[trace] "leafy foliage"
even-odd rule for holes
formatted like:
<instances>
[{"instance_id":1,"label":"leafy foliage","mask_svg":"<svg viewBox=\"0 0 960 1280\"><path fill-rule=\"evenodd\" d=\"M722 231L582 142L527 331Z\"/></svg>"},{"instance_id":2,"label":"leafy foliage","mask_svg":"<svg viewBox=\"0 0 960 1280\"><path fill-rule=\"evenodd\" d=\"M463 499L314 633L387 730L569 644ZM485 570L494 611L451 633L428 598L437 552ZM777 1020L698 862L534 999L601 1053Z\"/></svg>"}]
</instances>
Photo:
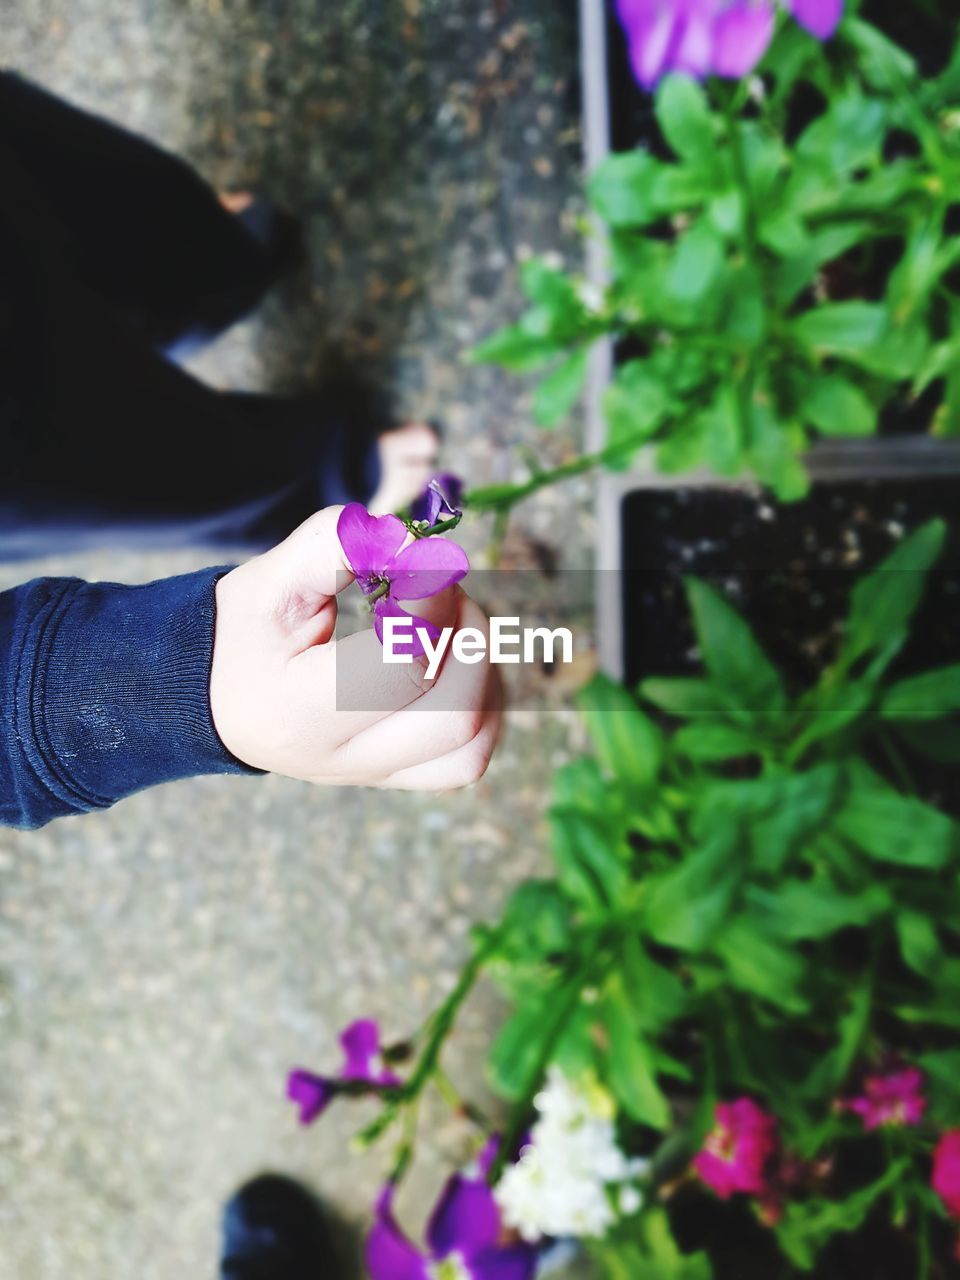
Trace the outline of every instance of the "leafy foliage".
<instances>
[{"instance_id":1,"label":"leafy foliage","mask_svg":"<svg viewBox=\"0 0 960 1280\"><path fill-rule=\"evenodd\" d=\"M720 106L688 78L673 76L661 82L654 107L664 154L643 150L611 155L589 178L589 202L609 233L609 287L593 299L581 282L536 260L525 265L521 283L531 305L516 324L490 337L473 355L517 371L548 369L534 401L537 422L552 427L574 404L586 376L588 347L601 335L611 334L628 351L603 399L609 439L599 461L620 468L639 447L653 445L657 467L668 472L704 466L721 475L753 474L785 500L801 497L809 483L799 459L816 435L859 437L872 435L887 407L924 399L928 428L939 436L960 435L960 247L948 219L960 185L957 58L938 79L923 81L908 55L859 18L849 17L835 40L821 46L786 23L762 66L763 90L717 85ZM819 114L797 114L799 100L822 102Z\"/></svg>"},{"instance_id":2,"label":"leafy foliage","mask_svg":"<svg viewBox=\"0 0 960 1280\"><path fill-rule=\"evenodd\" d=\"M636 700L601 676L580 697L596 752L558 772L550 818L556 877L520 886L506 912L494 969L516 1007L490 1060L496 1087L524 1107L549 1061L573 1072L593 1068L614 1094L637 1142L665 1167L663 1195L699 1144L718 1100L746 1093L760 1099L778 1118L784 1147L809 1171L804 1190L789 1200L776 1228L782 1252L801 1272L811 1269L821 1248L835 1233L854 1231L896 1190L899 1218L913 1227L928 1214L927 1139L919 1130L899 1130L896 1151L870 1181L842 1185L831 1172L838 1149L867 1141L859 1121L834 1107L866 1067L932 1039L920 1062L930 1078L932 1112L942 1124L960 1122L959 1047L943 1038L960 1029L960 825L905 785L903 769L888 767L918 725L931 732L957 728L960 688L957 666L896 680L888 677L943 542L944 526L934 521L914 532L882 566L857 584L835 661L811 689L792 691L726 599L703 581L686 584L706 674L693 679L646 679ZM598 1248L610 1274L700 1276L707 1262L678 1254L651 1197L632 1235Z\"/></svg>"}]
</instances>

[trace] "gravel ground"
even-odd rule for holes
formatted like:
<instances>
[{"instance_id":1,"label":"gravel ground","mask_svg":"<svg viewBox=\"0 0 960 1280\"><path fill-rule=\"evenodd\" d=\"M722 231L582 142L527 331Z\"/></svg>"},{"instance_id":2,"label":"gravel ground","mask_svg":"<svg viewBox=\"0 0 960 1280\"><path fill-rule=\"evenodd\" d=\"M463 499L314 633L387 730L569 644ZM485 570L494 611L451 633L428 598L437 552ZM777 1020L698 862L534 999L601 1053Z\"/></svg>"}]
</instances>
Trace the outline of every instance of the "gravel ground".
<instances>
[{"instance_id":1,"label":"gravel ground","mask_svg":"<svg viewBox=\"0 0 960 1280\"><path fill-rule=\"evenodd\" d=\"M336 1031L356 1015L380 1016L390 1036L413 1029L456 978L471 921L494 912L513 882L542 865L544 797L551 767L567 756L579 733L565 712L513 714L503 746L486 778L471 791L443 798L320 791L281 779L202 778L140 795L105 813L60 821L36 834L0 833L0 1223L2 1280L164 1280L214 1275L220 1203L241 1180L268 1167L305 1177L352 1220L363 1218L387 1155L348 1156L348 1140L363 1111L342 1106L309 1134L298 1130L282 1090L290 1065L329 1065ZM550 0L244 0L4 0L0 60L82 105L109 114L191 159L217 187L269 190L305 217L311 265L193 365L216 386L301 390L338 354L375 363L412 413L441 417L447 426L447 463L477 480L511 476L518 442L534 440L524 388L495 371L466 366L463 352L517 309L516 264L533 250L571 256L579 186L575 34L569 9ZM544 494L523 511L510 544L513 563L584 563L590 531L584 488ZM203 565L205 553L133 554L117 549L0 569L0 588L46 571L137 582ZM427 1114L420 1158L402 1205L416 1228L465 1135L459 1123ZM449 1064L469 1095L483 1099L483 1057L498 1003L486 990L471 1004ZM576 423L541 447L552 460L568 454ZM478 550L487 531L478 524L465 537Z\"/></svg>"}]
</instances>

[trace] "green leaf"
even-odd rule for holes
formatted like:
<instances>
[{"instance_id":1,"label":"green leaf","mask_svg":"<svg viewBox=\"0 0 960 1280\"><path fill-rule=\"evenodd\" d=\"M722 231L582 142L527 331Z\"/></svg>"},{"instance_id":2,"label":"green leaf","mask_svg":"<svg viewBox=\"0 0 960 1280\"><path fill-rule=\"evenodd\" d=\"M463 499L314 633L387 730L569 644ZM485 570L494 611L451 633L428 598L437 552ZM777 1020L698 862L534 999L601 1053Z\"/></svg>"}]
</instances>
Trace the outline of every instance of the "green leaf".
<instances>
[{"instance_id":1,"label":"green leaf","mask_svg":"<svg viewBox=\"0 0 960 1280\"><path fill-rule=\"evenodd\" d=\"M614 817L616 809L609 785L596 760L591 757L582 757L573 760L554 770L552 781L552 802L558 808L573 807L601 819Z\"/></svg>"},{"instance_id":2,"label":"green leaf","mask_svg":"<svg viewBox=\"0 0 960 1280\"><path fill-rule=\"evenodd\" d=\"M878 164L887 126L887 108L882 101L856 94L832 101L828 110L806 129L797 142L796 151L799 160L824 165L827 174L840 178L854 170Z\"/></svg>"},{"instance_id":3,"label":"green leaf","mask_svg":"<svg viewBox=\"0 0 960 1280\"><path fill-rule=\"evenodd\" d=\"M610 155L595 170L588 183L588 196L594 208L612 227L642 227L657 219L661 212L653 200L653 187L655 178L662 168L661 163L647 152L638 150L630 152Z\"/></svg>"},{"instance_id":4,"label":"green leaf","mask_svg":"<svg viewBox=\"0 0 960 1280\"><path fill-rule=\"evenodd\" d=\"M634 1019L631 1004L624 991L622 976L615 973L607 980L602 997L600 1012L609 1042L607 1058L609 1084L617 1100L633 1120L660 1130L666 1129L670 1123L670 1106L656 1079L655 1060L650 1046L640 1033Z\"/></svg>"},{"instance_id":5,"label":"green leaf","mask_svg":"<svg viewBox=\"0 0 960 1280\"><path fill-rule=\"evenodd\" d=\"M490 1054L489 1063L493 1087L502 1096L511 1100L518 1100L523 1097L531 1076L538 1064L548 1037L552 1033L554 1005L550 997L559 998L559 983L551 991L528 999L516 1009L495 1038Z\"/></svg>"},{"instance_id":6,"label":"green leaf","mask_svg":"<svg viewBox=\"0 0 960 1280\"><path fill-rule=\"evenodd\" d=\"M633 449L657 431L670 408L670 398L663 383L644 360L636 359L626 363L618 369L614 379L605 390L603 398L603 410L608 426L607 446L613 447L630 442Z\"/></svg>"},{"instance_id":7,"label":"green leaf","mask_svg":"<svg viewBox=\"0 0 960 1280\"><path fill-rule=\"evenodd\" d=\"M726 702L709 681L696 678L666 678L654 677L643 680L639 687L640 695L664 712L677 718L692 719L714 718L723 713Z\"/></svg>"},{"instance_id":8,"label":"green leaf","mask_svg":"<svg viewBox=\"0 0 960 1280\"><path fill-rule=\"evenodd\" d=\"M731 188L722 192L713 198L708 206L707 215L713 227L723 236L729 239L740 235L743 227L744 211L743 195L737 188Z\"/></svg>"},{"instance_id":9,"label":"green leaf","mask_svg":"<svg viewBox=\"0 0 960 1280\"><path fill-rule=\"evenodd\" d=\"M629 786L647 788L657 780L663 755L662 733L640 709L635 700L623 686L602 675L596 675L576 696L602 766L613 776Z\"/></svg>"},{"instance_id":10,"label":"green leaf","mask_svg":"<svg viewBox=\"0 0 960 1280\"><path fill-rule=\"evenodd\" d=\"M803 772L771 774L752 780L718 782L704 792L696 815L695 832L702 837L713 830L739 831L743 845L749 849L752 861L770 874L778 874L786 863L820 832L828 816L838 802L842 774L834 764L823 764Z\"/></svg>"},{"instance_id":11,"label":"green leaf","mask_svg":"<svg viewBox=\"0 0 960 1280\"><path fill-rule=\"evenodd\" d=\"M921 1053L916 1061L926 1076L926 1089L930 1104L929 1119L940 1127L950 1127L956 1124L957 1117L960 1113L960 1049L940 1049Z\"/></svg>"},{"instance_id":12,"label":"green leaf","mask_svg":"<svg viewBox=\"0 0 960 1280\"><path fill-rule=\"evenodd\" d=\"M902 680L889 688L883 697L880 707L881 718L896 721L924 721L933 720L960 711L960 664L941 668Z\"/></svg>"},{"instance_id":13,"label":"green leaf","mask_svg":"<svg viewBox=\"0 0 960 1280\"><path fill-rule=\"evenodd\" d=\"M748 730L722 724L708 724L687 725L678 730L673 739L673 747L680 755L697 762L715 762L755 755L758 751L756 736Z\"/></svg>"},{"instance_id":14,"label":"green leaf","mask_svg":"<svg viewBox=\"0 0 960 1280\"><path fill-rule=\"evenodd\" d=\"M871 224L867 222L852 221L831 225L811 231L804 249L776 265L772 272L772 280L775 294L782 307L787 307L801 290L810 285L823 265L840 257L851 248L869 238L871 233Z\"/></svg>"},{"instance_id":15,"label":"green leaf","mask_svg":"<svg viewBox=\"0 0 960 1280\"><path fill-rule=\"evenodd\" d=\"M776 207L759 223L758 236L761 243L779 256L785 258L791 258L805 252L809 244L809 235L803 221L790 208Z\"/></svg>"},{"instance_id":16,"label":"green leaf","mask_svg":"<svg viewBox=\"0 0 960 1280\"><path fill-rule=\"evenodd\" d=\"M676 974L651 958L636 934L629 934L624 938L621 966L625 991L631 1005L635 1022L640 1032L655 1035L683 1015L688 1005L688 996L684 984Z\"/></svg>"},{"instance_id":17,"label":"green leaf","mask_svg":"<svg viewBox=\"0 0 960 1280\"><path fill-rule=\"evenodd\" d=\"M838 1201L813 1200L788 1202L783 1217L775 1229L779 1244L792 1263L804 1270L812 1270L819 1250L836 1234L853 1232L859 1228L878 1199L901 1182L908 1170L908 1161L902 1159L892 1163L878 1180Z\"/></svg>"},{"instance_id":18,"label":"green leaf","mask_svg":"<svg viewBox=\"0 0 960 1280\"><path fill-rule=\"evenodd\" d=\"M826 1094L834 1094L840 1089L861 1052L864 1039L869 1032L872 1003L872 984L866 979L862 984L853 988L849 995L849 1005L841 1014L838 1024L838 1035L836 1045L826 1054L821 1056L808 1080L809 1095L819 1101ZM811 1135L810 1144L802 1153L811 1157L815 1154L817 1145L815 1136Z\"/></svg>"},{"instance_id":19,"label":"green leaf","mask_svg":"<svg viewBox=\"0 0 960 1280\"><path fill-rule=\"evenodd\" d=\"M503 918L506 938L505 949L514 955L537 960L565 952L570 942L572 930L571 905L556 881L548 880L528 880L519 885L509 899Z\"/></svg>"},{"instance_id":20,"label":"green leaf","mask_svg":"<svg viewBox=\"0 0 960 1280\"><path fill-rule=\"evenodd\" d=\"M583 308L573 281L561 270L548 264L542 258L532 257L520 266L520 285L531 302L546 308L553 314L567 312L575 315Z\"/></svg>"},{"instance_id":21,"label":"green leaf","mask_svg":"<svg viewBox=\"0 0 960 1280\"><path fill-rule=\"evenodd\" d=\"M859 66L867 84L875 88L892 90L902 93L905 83L912 79L916 72L916 63L906 51L886 36L876 27L851 14L844 19L843 37L854 46L859 56Z\"/></svg>"},{"instance_id":22,"label":"green leaf","mask_svg":"<svg viewBox=\"0 0 960 1280\"><path fill-rule=\"evenodd\" d=\"M934 869L944 866L949 860L957 845L955 826L947 816L913 797L900 795L864 765L851 770L852 783L844 805L834 818L834 830L875 861L893 864Z\"/></svg>"},{"instance_id":23,"label":"green leaf","mask_svg":"<svg viewBox=\"0 0 960 1280\"><path fill-rule=\"evenodd\" d=\"M702 657L711 679L730 701L736 700L748 715L764 720L775 719L786 710L786 697L781 678L754 638L747 624L722 595L702 581L690 577L685 583Z\"/></svg>"},{"instance_id":24,"label":"green leaf","mask_svg":"<svg viewBox=\"0 0 960 1280\"><path fill-rule=\"evenodd\" d=\"M604 1280L711 1280L713 1270L706 1253L686 1254L681 1252L673 1237L668 1216L663 1208L645 1208L638 1219L622 1226L604 1240L589 1240L584 1242L592 1257L599 1262Z\"/></svg>"},{"instance_id":25,"label":"green leaf","mask_svg":"<svg viewBox=\"0 0 960 1280\"><path fill-rule=\"evenodd\" d=\"M913 397L921 395L932 382L945 376L960 367L960 332L956 332L943 341L931 347L923 364L916 374L911 390Z\"/></svg>"},{"instance_id":26,"label":"green leaf","mask_svg":"<svg viewBox=\"0 0 960 1280\"><path fill-rule=\"evenodd\" d=\"M876 686L870 681L853 681L848 679L836 684L824 681L816 687L816 695L808 704L810 716L808 723L797 734L795 746L802 742L806 748L817 742L823 742L850 731L856 732L860 728L858 724L873 708L876 697Z\"/></svg>"},{"instance_id":27,"label":"green leaf","mask_svg":"<svg viewBox=\"0 0 960 1280\"><path fill-rule=\"evenodd\" d=\"M803 1013L809 1006L809 1002L799 990L807 974L807 962L800 952L783 946L784 940L761 930L755 914L737 916L725 924L712 943L712 949L725 963L731 983L737 988L763 999L788 1012Z\"/></svg>"},{"instance_id":28,"label":"green leaf","mask_svg":"<svg viewBox=\"0 0 960 1280\"><path fill-rule=\"evenodd\" d=\"M877 412L875 406L860 388L838 375L820 375L811 379L801 405L801 414L825 436L860 437L874 434L877 424Z\"/></svg>"},{"instance_id":29,"label":"green leaf","mask_svg":"<svg viewBox=\"0 0 960 1280\"><path fill-rule=\"evenodd\" d=\"M940 556L946 531L943 520L932 520L909 535L879 567L866 577L859 580L852 593L851 606L843 642L843 658L848 664L866 654L880 652L883 666L890 661L906 637L908 624L923 595L927 573Z\"/></svg>"},{"instance_id":30,"label":"green leaf","mask_svg":"<svg viewBox=\"0 0 960 1280\"><path fill-rule=\"evenodd\" d=\"M849 301L826 303L805 312L793 320L790 327L796 339L815 355L831 355L855 359L884 336L887 323L887 313L883 306L866 302Z\"/></svg>"},{"instance_id":31,"label":"green leaf","mask_svg":"<svg viewBox=\"0 0 960 1280\"><path fill-rule=\"evenodd\" d=\"M670 75L661 81L656 95L655 110L658 122L667 141L679 158L696 169L705 169L712 172L717 166L716 130L704 90L696 81L686 75Z\"/></svg>"},{"instance_id":32,"label":"green leaf","mask_svg":"<svg viewBox=\"0 0 960 1280\"><path fill-rule=\"evenodd\" d=\"M628 878L626 863L609 831L598 819L575 808L554 808L550 810L551 850L558 869L560 883L566 892L590 909L606 908L617 902L626 889Z\"/></svg>"},{"instance_id":33,"label":"green leaf","mask_svg":"<svg viewBox=\"0 0 960 1280\"><path fill-rule=\"evenodd\" d=\"M924 977L934 979L942 966L943 952L935 924L930 918L913 911L899 911L896 917L896 930L903 957L908 966Z\"/></svg>"},{"instance_id":34,"label":"green leaf","mask_svg":"<svg viewBox=\"0 0 960 1280\"><path fill-rule=\"evenodd\" d=\"M495 364L514 372L524 372L540 367L558 354L558 347L554 340L531 334L517 324L501 329L479 344L470 352L472 362Z\"/></svg>"},{"instance_id":35,"label":"green leaf","mask_svg":"<svg viewBox=\"0 0 960 1280\"><path fill-rule=\"evenodd\" d=\"M688 854L678 866L647 881L648 894L644 907L644 925L651 938L662 944L694 952L702 950L716 933L728 915L745 868L743 860L738 854L735 831L719 829L700 847Z\"/></svg>"},{"instance_id":36,"label":"green leaf","mask_svg":"<svg viewBox=\"0 0 960 1280\"><path fill-rule=\"evenodd\" d=\"M709 297L716 289L725 266L724 247L722 242L705 221L701 221L680 236L665 281L667 296L677 302L690 305L706 303Z\"/></svg>"},{"instance_id":37,"label":"green leaf","mask_svg":"<svg viewBox=\"0 0 960 1280\"><path fill-rule=\"evenodd\" d=\"M723 331L727 339L750 349L760 346L766 336L768 328L767 306L762 283L758 274L748 262L726 271L725 284L727 289L726 314L722 321Z\"/></svg>"},{"instance_id":38,"label":"green leaf","mask_svg":"<svg viewBox=\"0 0 960 1280\"><path fill-rule=\"evenodd\" d=\"M867 925L890 908L889 895L879 886L873 885L858 894L842 893L828 877L822 875L814 880L787 879L775 889L765 889L755 884L745 891L745 901L751 914L762 921L766 930L790 942L821 939L847 927Z\"/></svg>"},{"instance_id":39,"label":"green leaf","mask_svg":"<svg viewBox=\"0 0 960 1280\"><path fill-rule=\"evenodd\" d=\"M561 362L538 386L534 399L534 419L541 426L548 427L556 424L570 411L579 396L587 373L589 350L583 347Z\"/></svg>"},{"instance_id":40,"label":"green leaf","mask_svg":"<svg viewBox=\"0 0 960 1280\"><path fill-rule=\"evenodd\" d=\"M750 407L750 447L748 453L748 461L760 480L771 487L781 502L797 501L807 495L810 485L809 475L798 455L797 445L806 446L805 436L801 433L799 440L795 439L796 433L789 423L782 423L775 417L769 404L754 403Z\"/></svg>"}]
</instances>

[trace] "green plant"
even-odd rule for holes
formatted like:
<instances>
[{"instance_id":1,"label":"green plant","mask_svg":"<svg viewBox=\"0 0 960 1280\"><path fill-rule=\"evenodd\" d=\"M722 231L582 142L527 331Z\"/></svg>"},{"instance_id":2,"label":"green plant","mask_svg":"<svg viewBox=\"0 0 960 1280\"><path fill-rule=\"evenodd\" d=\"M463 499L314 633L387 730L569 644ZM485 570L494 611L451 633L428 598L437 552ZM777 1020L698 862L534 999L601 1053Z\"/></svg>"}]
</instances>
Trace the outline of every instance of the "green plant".
<instances>
[{"instance_id":1,"label":"green plant","mask_svg":"<svg viewBox=\"0 0 960 1280\"><path fill-rule=\"evenodd\" d=\"M589 202L608 234L610 283L595 297L583 282L536 259L523 265L521 283L530 305L518 321L482 343L473 356L517 372L547 369L535 393L534 417L545 428L560 421L580 395L592 343L609 334L625 353L603 398L608 438L599 453L580 457L553 471L533 471L526 482L474 490L469 499L476 509L506 510L543 485L593 466L624 467L640 447L652 446L657 468L670 472L704 466L725 477L750 472L785 501L802 496L809 483L801 458L814 435L869 436L889 406L913 404L923 395L922 416L935 435L960 435L960 248L948 220L960 183L960 45L940 78L923 83L911 58L868 23L848 15L834 40L823 46L792 25L783 25L756 78L734 85L713 81L711 94L686 77L670 76L661 84L654 103L664 154L641 150L609 156L588 181Z\"/></svg>"},{"instance_id":2,"label":"green plant","mask_svg":"<svg viewBox=\"0 0 960 1280\"><path fill-rule=\"evenodd\" d=\"M531 1275L542 1236L579 1234L613 1280L706 1280L713 1272L706 1252L683 1253L674 1235L672 1213L689 1196L738 1197L770 1231L761 1274L781 1280L812 1272L837 1236L887 1231L911 1252L915 1280L943 1274L952 1249L950 1220L960 1206L960 824L909 780L908 755L960 760L960 665L899 678L891 675L945 538L937 520L914 531L879 568L856 583L837 653L811 688L792 690L723 595L696 578L686 585L705 673L700 677L643 680L637 696L601 677L579 695L594 750L556 771L549 817L553 875L519 885L496 924L476 928L474 953L454 991L408 1046L381 1049L374 1024L357 1024L344 1039L349 1068L338 1078L298 1074L297 1100L317 1115L337 1093L379 1096L382 1108L359 1137L364 1146L404 1122L388 1195L412 1158L417 1108L431 1084L488 1139L492 1124L457 1093L441 1067L442 1051L473 983L486 971L514 1006L490 1052L491 1079L512 1110L475 1170L450 1182L524 1233L522 1275Z\"/></svg>"},{"instance_id":3,"label":"green plant","mask_svg":"<svg viewBox=\"0 0 960 1280\"><path fill-rule=\"evenodd\" d=\"M898 745L950 754L960 746L960 666L894 681L887 678L944 538L943 526L933 522L909 538L879 570L856 584L839 653L814 687L794 695L725 598L697 579L687 585L705 670L703 678L645 680L639 694L653 717L619 686L601 679L581 695L596 753L558 771L550 814L556 878L520 886L506 912L496 974L517 1007L492 1050L494 1080L523 1114L548 1062L571 1074L595 1069L642 1134L658 1133L653 1177L669 1184L701 1145L719 1099L745 1093L761 1100L777 1119L782 1147L805 1170L799 1189L783 1191L775 1228L783 1253L802 1271L811 1268L819 1250L836 1232L858 1229L878 1203L886 1201L927 1258L929 1133L921 1127L893 1129L887 1155L866 1185L839 1186L829 1170L838 1145L865 1141L861 1124L836 1106L865 1067L901 1053L927 1070L932 1115L940 1124L960 1120L960 827L910 788Z\"/></svg>"}]
</instances>

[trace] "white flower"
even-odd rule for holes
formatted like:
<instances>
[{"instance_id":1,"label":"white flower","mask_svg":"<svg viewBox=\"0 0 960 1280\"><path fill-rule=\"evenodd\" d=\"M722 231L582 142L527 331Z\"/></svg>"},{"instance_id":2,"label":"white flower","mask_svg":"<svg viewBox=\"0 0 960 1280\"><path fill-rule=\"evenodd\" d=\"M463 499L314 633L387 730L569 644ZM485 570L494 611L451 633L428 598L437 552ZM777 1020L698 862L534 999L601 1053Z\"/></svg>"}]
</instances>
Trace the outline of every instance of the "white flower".
<instances>
[{"instance_id":1,"label":"white flower","mask_svg":"<svg viewBox=\"0 0 960 1280\"><path fill-rule=\"evenodd\" d=\"M526 1241L535 1242L546 1236L602 1237L620 1214L636 1212L642 1202L642 1194L632 1183L646 1172L648 1161L628 1159L616 1143L614 1099L591 1075L574 1082L552 1067L544 1088L534 1100L539 1117L532 1130L531 1141L516 1164L506 1171L495 1192L506 1225L518 1231Z\"/></svg>"}]
</instances>

